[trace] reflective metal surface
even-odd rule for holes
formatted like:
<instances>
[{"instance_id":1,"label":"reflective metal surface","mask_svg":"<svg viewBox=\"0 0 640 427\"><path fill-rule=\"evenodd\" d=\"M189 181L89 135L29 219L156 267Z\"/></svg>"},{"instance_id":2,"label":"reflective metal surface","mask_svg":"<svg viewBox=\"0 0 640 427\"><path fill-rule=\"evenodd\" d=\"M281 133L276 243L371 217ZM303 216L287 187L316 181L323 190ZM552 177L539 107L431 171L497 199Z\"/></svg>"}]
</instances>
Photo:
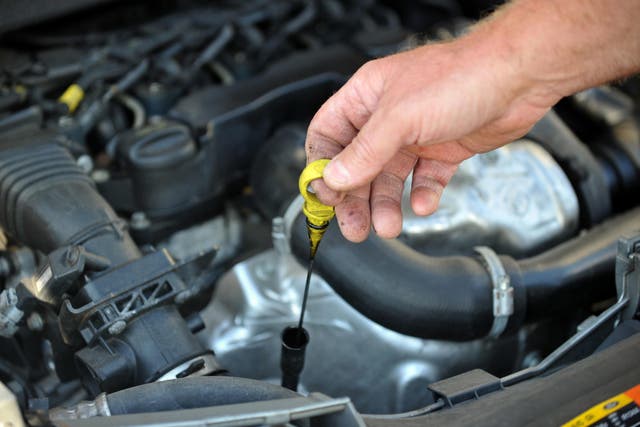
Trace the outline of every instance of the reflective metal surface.
<instances>
[{"instance_id":1,"label":"reflective metal surface","mask_svg":"<svg viewBox=\"0 0 640 427\"><path fill-rule=\"evenodd\" d=\"M241 241L242 229L242 223L237 212L229 206L225 210L224 214L220 215L209 220L181 230L173 234L166 240L159 244L159 248L167 249L173 257L180 260L189 259L209 250L215 247L217 251L215 261L216 265L227 261L236 254Z\"/></svg>"},{"instance_id":2,"label":"reflective metal surface","mask_svg":"<svg viewBox=\"0 0 640 427\"><path fill-rule=\"evenodd\" d=\"M403 211L404 221L401 239L411 246L425 253L441 255L456 253L470 253L473 247L478 245L489 246L497 252L517 256L524 256L551 246L574 233L578 225L578 202L574 190L561 168L545 150L531 141L521 140L494 151L476 156L463 162L444 192L438 210L429 217L416 216L410 207L409 198L410 181L406 186L403 198Z\"/></svg>"},{"instance_id":3,"label":"reflective metal surface","mask_svg":"<svg viewBox=\"0 0 640 427\"><path fill-rule=\"evenodd\" d=\"M108 403L106 393L100 393L93 401L82 401L70 407L60 407L52 409L49 413L50 420L54 422L57 421L67 420L84 419L95 417L108 417L112 415Z\"/></svg>"},{"instance_id":4,"label":"reflective metal surface","mask_svg":"<svg viewBox=\"0 0 640 427\"><path fill-rule=\"evenodd\" d=\"M196 377L208 375L220 369L220 367L217 363L215 357L211 354L204 354L206 355L199 356L180 364L164 374L155 381L164 381L173 380L186 377ZM189 370L191 370L186 376L185 373Z\"/></svg>"},{"instance_id":5,"label":"reflective metal surface","mask_svg":"<svg viewBox=\"0 0 640 427\"><path fill-rule=\"evenodd\" d=\"M426 387L430 382L478 367L484 368L497 375L505 374L519 368L526 352L525 333L498 340L488 340L460 343L424 340L398 334L368 320L337 296L324 280L314 274L312 280L305 324L311 336L300 386L301 391L317 391L332 396L349 396L359 411L365 413L394 413L418 408L431 402L432 398ZM270 250L236 265L220 282L212 302L201 314L207 327L198 335L216 354L219 361L232 375L280 382L280 335L283 327L297 323L306 270L287 254Z\"/></svg>"}]
</instances>

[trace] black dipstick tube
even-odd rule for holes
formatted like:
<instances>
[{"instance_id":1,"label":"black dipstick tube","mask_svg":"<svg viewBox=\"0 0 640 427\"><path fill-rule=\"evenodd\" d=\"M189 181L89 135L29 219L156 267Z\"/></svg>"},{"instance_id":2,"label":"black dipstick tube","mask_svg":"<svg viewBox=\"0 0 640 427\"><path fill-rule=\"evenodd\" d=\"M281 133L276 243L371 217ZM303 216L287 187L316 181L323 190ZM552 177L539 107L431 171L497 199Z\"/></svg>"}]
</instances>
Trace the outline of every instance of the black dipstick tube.
<instances>
[{"instance_id":1,"label":"black dipstick tube","mask_svg":"<svg viewBox=\"0 0 640 427\"><path fill-rule=\"evenodd\" d=\"M304 367L305 355L306 348L309 342L309 333L303 328L290 326L285 328L282 333L281 350L281 359L280 361L282 373L282 386L291 390L297 391L300 375Z\"/></svg>"}]
</instances>

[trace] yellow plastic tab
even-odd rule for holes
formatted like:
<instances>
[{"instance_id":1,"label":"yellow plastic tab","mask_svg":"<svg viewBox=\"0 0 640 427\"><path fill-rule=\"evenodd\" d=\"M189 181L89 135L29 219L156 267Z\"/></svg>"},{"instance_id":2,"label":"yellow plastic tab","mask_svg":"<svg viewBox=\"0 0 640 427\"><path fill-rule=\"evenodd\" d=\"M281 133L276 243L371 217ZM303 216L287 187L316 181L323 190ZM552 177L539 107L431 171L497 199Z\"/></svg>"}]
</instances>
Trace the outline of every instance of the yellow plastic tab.
<instances>
[{"instance_id":1,"label":"yellow plastic tab","mask_svg":"<svg viewBox=\"0 0 640 427\"><path fill-rule=\"evenodd\" d=\"M73 113L76 109L84 97L84 91L80 85L74 83L70 85L60 97L58 101L67 105L69 112Z\"/></svg>"},{"instance_id":2,"label":"yellow plastic tab","mask_svg":"<svg viewBox=\"0 0 640 427\"><path fill-rule=\"evenodd\" d=\"M323 204L314 193L309 191L309 187L312 181L323 177L323 172L330 159L320 159L309 164L302 172L299 179L299 189L304 201L303 208L303 212L307 219L307 227L310 243L311 257L314 257L318 246L331 220L335 214L334 207Z\"/></svg>"},{"instance_id":3,"label":"yellow plastic tab","mask_svg":"<svg viewBox=\"0 0 640 427\"><path fill-rule=\"evenodd\" d=\"M313 180L323 178L323 172L330 159L320 159L309 164L302 172L299 179L299 190L304 199L303 211L308 220L315 226L321 226L330 221L335 216L335 211L333 207L324 204L319 200L315 194L309 191L309 186Z\"/></svg>"}]
</instances>

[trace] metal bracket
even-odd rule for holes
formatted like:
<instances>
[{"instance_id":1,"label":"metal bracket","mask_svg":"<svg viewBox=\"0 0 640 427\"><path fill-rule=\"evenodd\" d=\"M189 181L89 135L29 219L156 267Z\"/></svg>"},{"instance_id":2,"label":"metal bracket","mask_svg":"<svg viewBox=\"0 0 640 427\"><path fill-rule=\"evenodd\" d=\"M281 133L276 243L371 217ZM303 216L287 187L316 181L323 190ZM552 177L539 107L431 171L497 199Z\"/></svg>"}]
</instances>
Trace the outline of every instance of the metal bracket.
<instances>
[{"instance_id":1,"label":"metal bracket","mask_svg":"<svg viewBox=\"0 0 640 427\"><path fill-rule=\"evenodd\" d=\"M481 257L482 263L488 271L493 287L492 296L493 294L493 310L494 320L488 336L494 338L498 337L503 333L507 326L509 317L514 313L514 290L510 283L510 279L505 270L497 254L490 247L481 246L473 248Z\"/></svg>"},{"instance_id":2,"label":"metal bracket","mask_svg":"<svg viewBox=\"0 0 640 427\"><path fill-rule=\"evenodd\" d=\"M633 318L636 314L639 308L640 300L640 234L632 237L625 236L618 241L615 272L617 294L620 299L625 296L629 298L629 303L620 313L619 320L624 320Z\"/></svg>"},{"instance_id":3,"label":"metal bracket","mask_svg":"<svg viewBox=\"0 0 640 427\"><path fill-rule=\"evenodd\" d=\"M90 281L78 292L87 303L78 307L73 305L73 300L63 299L59 316L62 334L67 344L76 341L76 330L87 345L92 346L103 336L120 334L132 319L160 305L175 303L179 304L189 297L189 289L177 272L192 263L197 263L203 258L208 260L215 252L206 252L186 260L176 262L166 250L160 250L128 263L121 265Z\"/></svg>"},{"instance_id":4,"label":"metal bracket","mask_svg":"<svg viewBox=\"0 0 640 427\"><path fill-rule=\"evenodd\" d=\"M509 375L501 379L502 385L507 387L542 374L552 368L565 356L584 342L592 335L611 324L616 325L618 321L631 313L635 315L638 305L638 299L640 295L640 277L636 276L640 273L640 234L631 238L626 237L618 240L618 253L616 261L616 283L618 287L618 301L593 319L583 323L577 332L538 364ZM630 285L631 273L635 274L635 285Z\"/></svg>"}]
</instances>

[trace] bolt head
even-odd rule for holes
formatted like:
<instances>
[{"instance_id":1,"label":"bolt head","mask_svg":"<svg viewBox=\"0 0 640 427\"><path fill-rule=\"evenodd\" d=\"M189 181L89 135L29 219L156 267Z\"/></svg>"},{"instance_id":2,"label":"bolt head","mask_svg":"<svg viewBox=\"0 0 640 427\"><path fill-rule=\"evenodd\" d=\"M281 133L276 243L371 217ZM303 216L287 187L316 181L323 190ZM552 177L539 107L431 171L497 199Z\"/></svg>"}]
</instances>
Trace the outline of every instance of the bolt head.
<instances>
[{"instance_id":1,"label":"bolt head","mask_svg":"<svg viewBox=\"0 0 640 427\"><path fill-rule=\"evenodd\" d=\"M130 227L137 230L144 229L148 228L151 224L145 213L141 211L133 213L130 220Z\"/></svg>"},{"instance_id":2,"label":"bolt head","mask_svg":"<svg viewBox=\"0 0 640 427\"><path fill-rule=\"evenodd\" d=\"M118 320L110 326L109 326L108 330L109 334L114 335L114 336L120 334L126 327L126 322L123 320Z\"/></svg>"},{"instance_id":3,"label":"bolt head","mask_svg":"<svg viewBox=\"0 0 640 427\"><path fill-rule=\"evenodd\" d=\"M93 170L93 166L94 166L92 158L88 155L82 155L77 158L76 164L84 171L84 172L88 174Z\"/></svg>"},{"instance_id":4,"label":"bolt head","mask_svg":"<svg viewBox=\"0 0 640 427\"><path fill-rule=\"evenodd\" d=\"M184 303L188 299L190 295L189 291L182 291L175 296L174 301L175 303L179 305Z\"/></svg>"},{"instance_id":5,"label":"bolt head","mask_svg":"<svg viewBox=\"0 0 640 427\"><path fill-rule=\"evenodd\" d=\"M80 249L76 246L72 246L67 251L65 260L68 266L74 266L79 261L80 255Z\"/></svg>"}]
</instances>

